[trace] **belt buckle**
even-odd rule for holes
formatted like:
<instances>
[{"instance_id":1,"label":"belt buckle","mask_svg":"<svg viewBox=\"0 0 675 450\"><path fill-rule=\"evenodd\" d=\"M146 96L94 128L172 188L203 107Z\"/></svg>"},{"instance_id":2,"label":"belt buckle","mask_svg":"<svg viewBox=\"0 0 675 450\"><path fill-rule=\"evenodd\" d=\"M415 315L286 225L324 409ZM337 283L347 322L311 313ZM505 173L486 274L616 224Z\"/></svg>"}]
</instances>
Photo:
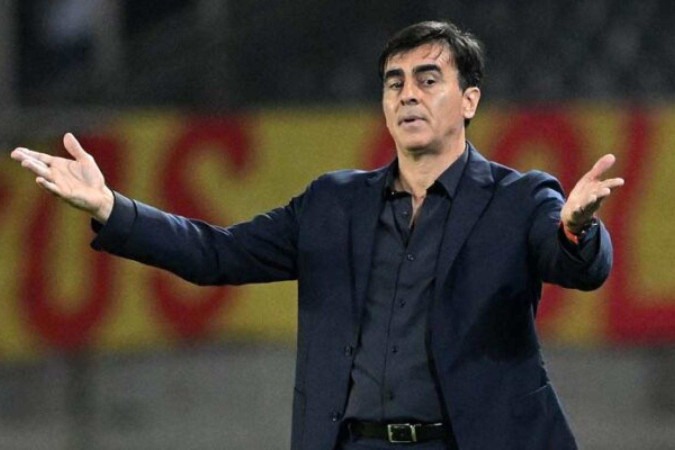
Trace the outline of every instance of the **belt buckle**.
<instances>
[{"instance_id":1,"label":"belt buckle","mask_svg":"<svg viewBox=\"0 0 675 450\"><path fill-rule=\"evenodd\" d=\"M417 442L416 429L416 425L408 423L403 424L388 424L387 429L388 441L391 443L412 443Z\"/></svg>"}]
</instances>

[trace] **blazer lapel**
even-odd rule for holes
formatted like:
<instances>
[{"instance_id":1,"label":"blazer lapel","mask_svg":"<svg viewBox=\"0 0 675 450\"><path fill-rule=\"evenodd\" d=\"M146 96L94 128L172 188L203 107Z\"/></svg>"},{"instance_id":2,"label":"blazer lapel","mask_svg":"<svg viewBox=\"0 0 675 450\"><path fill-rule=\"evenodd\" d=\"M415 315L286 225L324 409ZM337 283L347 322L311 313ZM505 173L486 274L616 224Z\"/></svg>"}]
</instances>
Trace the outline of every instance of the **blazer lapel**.
<instances>
[{"instance_id":1,"label":"blazer lapel","mask_svg":"<svg viewBox=\"0 0 675 450\"><path fill-rule=\"evenodd\" d=\"M365 299L372 261L375 234L378 218L382 207L385 176L387 169L386 167L373 172L370 176L362 185L357 188L353 200L350 225L351 243L351 261L353 273L353 288L355 303L356 324L360 323L361 312L365 303Z\"/></svg>"},{"instance_id":2,"label":"blazer lapel","mask_svg":"<svg viewBox=\"0 0 675 450\"><path fill-rule=\"evenodd\" d=\"M436 280L435 299L440 298L443 290L443 286L451 268L460 250L475 224L487 206L493 194L493 188L494 182L488 160L484 159L469 143L469 159L456 194L447 222L445 232L442 240L436 272Z\"/></svg>"}]
</instances>

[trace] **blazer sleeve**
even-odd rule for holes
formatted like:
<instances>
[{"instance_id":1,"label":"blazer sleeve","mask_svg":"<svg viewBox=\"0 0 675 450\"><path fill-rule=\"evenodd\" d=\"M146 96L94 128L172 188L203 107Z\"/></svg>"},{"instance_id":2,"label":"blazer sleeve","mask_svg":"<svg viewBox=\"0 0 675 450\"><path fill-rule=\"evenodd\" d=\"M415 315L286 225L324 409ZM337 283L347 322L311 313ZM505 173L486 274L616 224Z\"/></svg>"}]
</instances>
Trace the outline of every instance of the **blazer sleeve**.
<instances>
[{"instance_id":1,"label":"blazer sleeve","mask_svg":"<svg viewBox=\"0 0 675 450\"><path fill-rule=\"evenodd\" d=\"M597 227L576 245L570 243L561 231L560 220L560 213L565 200L561 187L557 180L542 172L535 172L531 174L531 196L535 202L528 239L530 254L542 281L580 290L592 290L601 286L609 275L612 264L612 246L609 234L603 223L599 220Z\"/></svg>"},{"instance_id":2,"label":"blazer sleeve","mask_svg":"<svg viewBox=\"0 0 675 450\"><path fill-rule=\"evenodd\" d=\"M167 213L115 192L115 204L108 222L104 225L92 222L97 235L91 244L92 248L170 271L184 279L199 285L239 284L297 279L297 246L298 222L305 194L292 199L287 205L257 216L250 221L226 227L215 226L201 221Z\"/></svg>"}]
</instances>

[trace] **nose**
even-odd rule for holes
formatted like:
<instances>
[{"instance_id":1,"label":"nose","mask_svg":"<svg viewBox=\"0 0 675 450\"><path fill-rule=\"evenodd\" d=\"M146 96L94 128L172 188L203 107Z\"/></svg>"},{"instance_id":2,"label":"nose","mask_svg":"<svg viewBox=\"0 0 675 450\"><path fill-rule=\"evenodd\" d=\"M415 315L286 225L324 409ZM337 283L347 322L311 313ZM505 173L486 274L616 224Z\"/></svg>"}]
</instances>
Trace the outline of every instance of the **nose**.
<instances>
[{"instance_id":1,"label":"nose","mask_svg":"<svg viewBox=\"0 0 675 450\"><path fill-rule=\"evenodd\" d=\"M414 83L408 83L405 83L401 91L400 100L402 105L406 105L417 104L419 96L418 90Z\"/></svg>"}]
</instances>

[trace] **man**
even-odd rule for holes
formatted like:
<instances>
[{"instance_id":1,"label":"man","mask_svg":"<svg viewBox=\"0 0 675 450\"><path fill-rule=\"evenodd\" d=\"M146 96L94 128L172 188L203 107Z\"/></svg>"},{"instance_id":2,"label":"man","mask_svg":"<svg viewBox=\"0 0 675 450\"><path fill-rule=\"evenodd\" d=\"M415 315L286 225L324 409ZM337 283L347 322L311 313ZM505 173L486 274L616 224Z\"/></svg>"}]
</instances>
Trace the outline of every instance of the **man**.
<instances>
[{"instance_id":1,"label":"man","mask_svg":"<svg viewBox=\"0 0 675 450\"><path fill-rule=\"evenodd\" d=\"M611 264L611 245L607 231L594 214L613 189L624 184L621 178L603 179L603 175L614 163L613 155L604 155L579 181L565 201L557 180L541 172L520 173L484 159L466 139L465 130L478 108L483 67L482 49L474 37L445 22L420 22L401 31L389 41L380 60L385 120L396 145L396 160L389 166L372 172L344 171L323 175L287 205L226 229L171 215L110 191L94 161L68 133L63 142L74 161L18 148L11 155L36 175L38 184L94 217L94 248L166 269L198 284L235 284L297 279L299 292L298 344L291 448L307 450L404 448L419 449L574 449L575 443L543 365L533 321L544 281L585 290L597 288L607 277Z\"/></svg>"}]
</instances>

